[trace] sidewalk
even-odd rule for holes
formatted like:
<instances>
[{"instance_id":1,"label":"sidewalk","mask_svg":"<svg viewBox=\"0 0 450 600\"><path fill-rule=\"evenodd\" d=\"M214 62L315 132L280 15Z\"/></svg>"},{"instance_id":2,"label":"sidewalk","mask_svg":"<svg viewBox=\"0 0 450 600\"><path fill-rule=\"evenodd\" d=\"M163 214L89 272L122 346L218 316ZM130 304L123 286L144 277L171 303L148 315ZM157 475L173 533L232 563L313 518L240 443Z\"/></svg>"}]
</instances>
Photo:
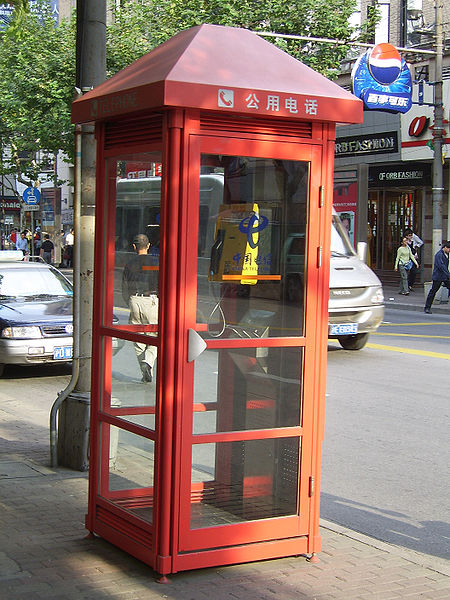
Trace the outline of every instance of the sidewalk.
<instances>
[{"instance_id":1,"label":"sidewalk","mask_svg":"<svg viewBox=\"0 0 450 600\"><path fill-rule=\"evenodd\" d=\"M112 598L127 600L167 598L177 600L273 600L370 600L411 599L436 600L450 597L450 563L387 544L327 522L322 523L323 550L318 564L309 563L303 556L226 567L212 568L172 575L168 585L157 584L155 573L148 567L99 538L87 539L83 523L87 502L87 475L61 469L51 470L17 454L4 455L0 459L0 468L2 481L0 499L2 509L0 524L1 545L0 554L0 597L4 600L37 600L41 599L76 600L100 600Z\"/></svg>"},{"instance_id":2,"label":"sidewalk","mask_svg":"<svg viewBox=\"0 0 450 600\"><path fill-rule=\"evenodd\" d=\"M417 284L407 297L398 293L399 285L383 285L383 289L385 298L385 304L386 308L393 308L423 312L425 301L424 284ZM445 314L450 315L450 303L439 303L438 299L439 291L431 307L432 313L439 314ZM428 315L424 315L424 319L428 317Z\"/></svg>"}]
</instances>

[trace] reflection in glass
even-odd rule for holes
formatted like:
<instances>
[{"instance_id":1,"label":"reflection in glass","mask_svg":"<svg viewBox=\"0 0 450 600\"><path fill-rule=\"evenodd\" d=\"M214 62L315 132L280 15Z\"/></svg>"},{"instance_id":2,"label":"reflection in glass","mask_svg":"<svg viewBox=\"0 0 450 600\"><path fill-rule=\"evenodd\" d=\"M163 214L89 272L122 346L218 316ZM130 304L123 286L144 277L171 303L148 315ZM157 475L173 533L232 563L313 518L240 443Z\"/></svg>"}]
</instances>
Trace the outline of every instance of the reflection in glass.
<instances>
[{"instance_id":1,"label":"reflection in glass","mask_svg":"<svg viewBox=\"0 0 450 600\"><path fill-rule=\"evenodd\" d=\"M298 347L276 348L260 348L207 350L195 360L194 391L194 410L193 433L197 434L300 426L301 417L301 400L303 349Z\"/></svg>"},{"instance_id":2,"label":"reflection in glass","mask_svg":"<svg viewBox=\"0 0 450 600\"><path fill-rule=\"evenodd\" d=\"M134 406L135 407L155 407L156 403L156 370L155 377L152 382L143 381L142 374L137 360L133 343L125 340L120 340L121 344L121 349L112 357L111 398L112 396L111 406L121 408ZM154 413L149 415L142 415L138 417L123 416L121 417L154 429Z\"/></svg>"},{"instance_id":3,"label":"reflection in glass","mask_svg":"<svg viewBox=\"0 0 450 600\"><path fill-rule=\"evenodd\" d=\"M231 338L297 336L303 333L303 304L306 242L307 207L309 184L309 163L305 162L233 156L202 155L202 169L200 178L198 272L197 322L209 324L207 337L226 337Z\"/></svg>"},{"instance_id":4,"label":"reflection in glass","mask_svg":"<svg viewBox=\"0 0 450 600\"><path fill-rule=\"evenodd\" d=\"M298 502L300 443L299 438L282 438L245 441L201 444L193 446L192 461L191 528L194 529L297 514Z\"/></svg>"},{"instance_id":5,"label":"reflection in glass","mask_svg":"<svg viewBox=\"0 0 450 600\"><path fill-rule=\"evenodd\" d=\"M110 160L109 165L109 195L112 206L115 199L115 243L114 266L114 302L113 311L121 323L128 323L133 331L145 332L148 336L157 336L158 311L160 223L161 201L161 177L162 173L161 156L159 152L134 155L118 161ZM135 354L143 379L148 382L152 381L156 364L156 347L136 342L134 346Z\"/></svg>"},{"instance_id":6,"label":"reflection in glass","mask_svg":"<svg viewBox=\"0 0 450 600\"><path fill-rule=\"evenodd\" d=\"M153 510L154 453L154 442L150 440L113 426L102 423L102 432L110 431L109 484L107 496L109 500L125 509L132 511L136 516L151 522ZM125 493L128 489L132 493L128 495ZM121 492L117 497L114 492ZM136 494L135 490L141 490Z\"/></svg>"}]
</instances>

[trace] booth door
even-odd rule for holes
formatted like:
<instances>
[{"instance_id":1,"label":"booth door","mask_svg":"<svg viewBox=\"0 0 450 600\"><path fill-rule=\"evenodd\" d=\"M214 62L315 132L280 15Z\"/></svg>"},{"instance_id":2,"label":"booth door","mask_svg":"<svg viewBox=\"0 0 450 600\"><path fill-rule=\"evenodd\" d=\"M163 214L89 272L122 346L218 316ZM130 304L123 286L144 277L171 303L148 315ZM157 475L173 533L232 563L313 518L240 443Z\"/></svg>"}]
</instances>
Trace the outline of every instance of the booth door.
<instances>
[{"instance_id":1,"label":"booth door","mask_svg":"<svg viewBox=\"0 0 450 600\"><path fill-rule=\"evenodd\" d=\"M153 550L154 509L157 390L160 377L159 271L160 273L161 152L156 150L126 155L122 154L108 157L105 163L105 198L99 205L97 211L96 249L97 264L94 323L93 388L90 483L90 505L87 526L146 561ZM129 523L125 525L121 518L127 518Z\"/></svg>"},{"instance_id":2,"label":"booth door","mask_svg":"<svg viewBox=\"0 0 450 600\"><path fill-rule=\"evenodd\" d=\"M182 422L182 441L179 454L181 477L179 535L179 551L183 552L301 536L308 533L311 481L312 418L316 376L315 351L317 341L318 281L320 150L302 144L259 142L191 136L189 157L191 194L185 214L186 258L185 304L187 355L183 357L184 395Z\"/></svg>"}]
</instances>

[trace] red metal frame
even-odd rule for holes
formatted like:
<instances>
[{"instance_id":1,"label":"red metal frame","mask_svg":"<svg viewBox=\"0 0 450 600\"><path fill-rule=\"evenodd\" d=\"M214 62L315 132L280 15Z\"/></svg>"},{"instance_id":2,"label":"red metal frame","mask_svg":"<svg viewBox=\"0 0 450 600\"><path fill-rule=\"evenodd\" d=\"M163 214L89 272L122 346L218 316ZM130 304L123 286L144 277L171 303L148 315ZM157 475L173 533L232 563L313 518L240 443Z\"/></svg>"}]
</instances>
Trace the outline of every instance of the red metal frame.
<instances>
[{"instance_id":1,"label":"red metal frame","mask_svg":"<svg viewBox=\"0 0 450 600\"><path fill-rule=\"evenodd\" d=\"M312 139L299 139L256 130L241 136L221 131L201 132L199 111L172 110L164 116L163 172L161 228L160 301L159 337L155 340L159 355L157 407L111 408L111 338L115 336L132 341L146 338L128 325L113 326L110 319L113 307L114 225L113 197L105 197L106 179L115 176L113 165L109 170L104 167L106 159L153 150L147 146L103 150L103 125L97 126L99 176L98 181L94 299L91 453L89 504L86 526L149 564L161 574L187 569L320 551L319 519L320 444L323 436L326 354L328 286L327 261L318 266L318 248L328 248L332 184L330 165L333 159L333 126L314 124ZM297 347L304 350L302 425L265 430L230 431L212 434L192 435L192 418L195 411L214 410L215 403L192 404L194 365L187 362L188 328L204 332L205 326L196 322L197 247L192 234L198 229L198 205L200 152L299 160L311 163L308 228L307 284L304 318L304 335L297 337L253 339L212 339L207 341L208 348ZM300 467L299 514L195 530L190 529L191 498L203 493L203 484L191 485L191 449L194 444L282 438L298 438L301 442ZM155 441L155 472L152 493L153 523L142 521L126 509L134 503L145 502L150 488L109 492L109 426L115 426ZM156 416L155 432L125 420L124 416L151 413ZM257 494L267 484L262 477L246 482L245 495ZM316 486L315 494L310 496L312 478ZM321 185L327 190L325 196L321 195Z\"/></svg>"}]
</instances>

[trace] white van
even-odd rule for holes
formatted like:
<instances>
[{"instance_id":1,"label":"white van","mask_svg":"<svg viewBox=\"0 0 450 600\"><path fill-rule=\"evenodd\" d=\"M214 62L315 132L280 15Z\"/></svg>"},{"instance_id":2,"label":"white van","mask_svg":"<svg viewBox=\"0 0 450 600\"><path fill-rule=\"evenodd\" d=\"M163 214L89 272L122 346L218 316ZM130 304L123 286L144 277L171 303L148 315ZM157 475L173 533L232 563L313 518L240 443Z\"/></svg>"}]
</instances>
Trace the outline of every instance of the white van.
<instances>
[{"instance_id":1,"label":"white van","mask_svg":"<svg viewBox=\"0 0 450 600\"><path fill-rule=\"evenodd\" d=\"M376 331L382 321L384 314L384 296L380 280L364 261L366 245L361 243L358 246L359 255L355 252L346 231L337 215L333 209L331 240L329 311L329 338L338 339L342 347L348 350L358 350L364 347L367 342L370 333ZM302 288L305 240L302 234L290 234L284 245L285 262L287 269L285 285L285 294L290 301L294 301Z\"/></svg>"}]
</instances>

